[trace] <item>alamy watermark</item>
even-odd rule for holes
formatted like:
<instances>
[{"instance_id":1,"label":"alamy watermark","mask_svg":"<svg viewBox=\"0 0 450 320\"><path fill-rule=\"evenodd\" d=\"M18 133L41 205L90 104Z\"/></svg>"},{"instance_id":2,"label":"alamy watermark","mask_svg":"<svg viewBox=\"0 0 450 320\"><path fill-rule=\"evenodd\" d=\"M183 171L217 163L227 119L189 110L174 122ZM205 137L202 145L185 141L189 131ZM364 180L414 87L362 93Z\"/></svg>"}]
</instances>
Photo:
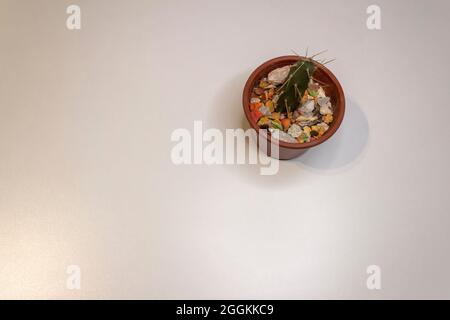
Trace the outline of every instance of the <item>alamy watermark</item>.
<instances>
[{"instance_id":1,"label":"alamy watermark","mask_svg":"<svg viewBox=\"0 0 450 320\"><path fill-rule=\"evenodd\" d=\"M369 15L366 21L366 25L369 30L381 30L381 8L377 5L371 5L367 7L366 12Z\"/></svg>"},{"instance_id":2,"label":"alamy watermark","mask_svg":"<svg viewBox=\"0 0 450 320\"><path fill-rule=\"evenodd\" d=\"M81 270L80 266L76 265L68 265L66 269L66 274L67 272L68 276L66 280L66 288L70 290L80 290L81 288Z\"/></svg>"},{"instance_id":3,"label":"alamy watermark","mask_svg":"<svg viewBox=\"0 0 450 320\"><path fill-rule=\"evenodd\" d=\"M369 275L366 281L366 285L369 290L381 290L381 268L377 265L371 265L367 267L366 271Z\"/></svg>"},{"instance_id":4,"label":"alamy watermark","mask_svg":"<svg viewBox=\"0 0 450 320\"><path fill-rule=\"evenodd\" d=\"M277 173L279 169L279 161L277 158L279 154L279 147L277 143L269 143L267 137L268 132L260 129L258 133L253 129L249 129L245 131L242 129L225 129L225 136L220 129L212 128L204 130L202 121L194 121L193 133L189 130L185 128L180 128L173 131L171 135L171 141L176 142L171 151L171 159L174 164L179 165L204 164L208 165L241 164L260 164L260 175L273 175ZM258 150L258 146L263 150L270 150L272 157L267 156L264 152ZM271 137L276 138L276 131Z\"/></svg>"},{"instance_id":5,"label":"alamy watermark","mask_svg":"<svg viewBox=\"0 0 450 320\"><path fill-rule=\"evenodd\" d=\"M67 17L66 24L67 29L72 30L80 30L81 28L81 8L77 5L71 5L67 7L66 12L66 13L70 15Z\"/></svg>"}]
</instances>

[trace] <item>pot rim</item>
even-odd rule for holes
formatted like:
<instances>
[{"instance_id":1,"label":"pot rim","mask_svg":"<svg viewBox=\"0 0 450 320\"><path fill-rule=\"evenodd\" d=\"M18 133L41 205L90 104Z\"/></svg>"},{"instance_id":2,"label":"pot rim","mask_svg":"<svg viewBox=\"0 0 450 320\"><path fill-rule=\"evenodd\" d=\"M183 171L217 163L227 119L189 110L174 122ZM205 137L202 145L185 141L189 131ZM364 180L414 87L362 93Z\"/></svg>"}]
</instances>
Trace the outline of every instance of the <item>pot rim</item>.
<instances>
[{"instance_id":1,"label":"pot rim","mask_svg":"<svg viewBox=\"0 0 450 320\"><path fill-rule=\"evenodd\" d=\"M318 145L329 139L339 128L343 120L345 112L345 96L342 88L339 82L333 73L326 67L322 64L314 60L311 60L318 69L319 69L329 77L336 88L338 97L337 102L341 111L335 115L334 124L318 139L304 143L289 143L275 139L274 139L273 143L277 144L281 147L291 149L307 149ZM305 56L287 55L274 58L267 61L262 64L251 73L244 87L243 94L243 106L245 115L251 127L259 134L261 130L265 130L258 127L257 124L252 121L249 107L251 94L255 81L260 78L263 71L267 70L270 66L282 63L288 64L297 62L300 59L307 59ZM267 140L272 143L272 139L270 134L265 134Z\"/></svg>"}]
</instances>

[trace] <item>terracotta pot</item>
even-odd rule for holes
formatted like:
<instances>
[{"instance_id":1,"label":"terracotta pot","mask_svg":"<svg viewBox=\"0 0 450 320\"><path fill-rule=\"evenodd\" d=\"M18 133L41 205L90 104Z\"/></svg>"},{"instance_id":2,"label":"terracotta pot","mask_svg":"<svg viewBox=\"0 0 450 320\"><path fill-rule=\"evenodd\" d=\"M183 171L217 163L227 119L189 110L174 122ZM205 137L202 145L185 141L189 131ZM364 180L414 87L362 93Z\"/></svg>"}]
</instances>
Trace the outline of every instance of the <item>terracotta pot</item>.
<instances>
[{"instance_id":1,"label":"terracotta pot","mask_svg":"<svg viewBox=\"0 0 450 320\"><path fill-rule=\"evenodd\" d=\"M323 65L314 61L317 68L313 77L328 85L323 87L327 95L331 98L331 102L334 110L333 115L334 119L329 128L319 139L304 143L289 143L272 139L275 141L271 142L271 135L263 134L267 140L269 148L261 148L269 155L271 155L270 148L270 142L274 143L279 146L279 154L276 158L283 159L291 159L300 155L310 148L318 145L324 142L332 136L338 129L343 119L345 111L345 99L343 90L339 82L330 70ZM248 79L245 85L243 93L243 106L246 117L251 127L260 133L260 129L251 117L250 106L250 101L253 88L259 81L262 77L267 77L268 73L277 68L296 63L300 59L305 59L305 57L293 56L284 56L272 59L264 63L253 72Z\"/></svg>"}]
</instances>

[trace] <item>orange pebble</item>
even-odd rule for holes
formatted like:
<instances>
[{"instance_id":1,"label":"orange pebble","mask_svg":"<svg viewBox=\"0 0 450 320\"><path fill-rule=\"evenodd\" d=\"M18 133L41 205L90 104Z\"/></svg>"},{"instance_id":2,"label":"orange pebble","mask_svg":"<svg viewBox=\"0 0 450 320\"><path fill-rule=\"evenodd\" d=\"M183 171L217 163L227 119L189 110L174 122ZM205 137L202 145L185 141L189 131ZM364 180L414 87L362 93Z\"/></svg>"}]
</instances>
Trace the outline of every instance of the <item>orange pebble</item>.
<instances>
[{"instance_id":1,"label":"orange pebble","mask_svg":"<svg viewBox=\"0 0 450 320\"><path fill-rule=\"evenodd\" d=\"M254 103L250 104L250 109L251 111L258 110L263 104L260 102L256 102L258 103Z\"/></svg>"},{"instance_id":2,"label":"orange pebble","mask_svg":"<svg viewBox=\"0 0 450 320\"><path fill-rule=\"evenodd\" d=\"M301 99L301 103L303 104L307 102L306 101L308 100L308 92L306 89Z\"/></svg>"},{"instance_id":3,"label":"orange pebble","mask_svg":"<svg viewBox=\"0 0 450 320\"><path fill-rule=\"evenodd\" d=\"M283 126L283 127L286 131L289 127L291 123L290 119L289 118L285 118L281 120L281 122Z\"/></svg>"}]
</instances>

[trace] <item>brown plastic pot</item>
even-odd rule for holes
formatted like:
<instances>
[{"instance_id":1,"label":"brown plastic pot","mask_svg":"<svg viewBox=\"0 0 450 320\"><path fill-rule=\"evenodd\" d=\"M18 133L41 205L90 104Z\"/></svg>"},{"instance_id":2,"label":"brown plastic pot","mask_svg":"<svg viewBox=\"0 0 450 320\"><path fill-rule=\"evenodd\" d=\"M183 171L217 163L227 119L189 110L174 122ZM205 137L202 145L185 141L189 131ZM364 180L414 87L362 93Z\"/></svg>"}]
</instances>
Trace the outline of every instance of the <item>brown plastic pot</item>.
<instances>
[{"instance_id":1,"label":"brown plastic pot","mask_svg":"<svg viewBox=\"0 0 450 320\"><path fill-rule=\"evenodd\" d=\"M324 142L334 134L340 126L344 116L345 110L345 99L343 90L338 80L330 70L318 62L313 61L317 68L313 76L321 82L327 85L323 87L326 93L331 99L334 111L333 114L334 119L329 128L319 139L304 143L289 143L275 139L271 140L271 135L261 132L262 135L266 137L268 148L261 148L271 157L270 142L279 146L279 154L277 158L285 160L297 157L307 150ZM292 55L274 58L264 63L253 72L248 79L245 85L243 93L243 106L246 117L251 127L259 133L261 129L257 125L251 118L250 103L253 88L263 77L267 77L268 73L277 68L296 63L300 59L305 59L307 58Z\"/></svg>"}]
</instances>

